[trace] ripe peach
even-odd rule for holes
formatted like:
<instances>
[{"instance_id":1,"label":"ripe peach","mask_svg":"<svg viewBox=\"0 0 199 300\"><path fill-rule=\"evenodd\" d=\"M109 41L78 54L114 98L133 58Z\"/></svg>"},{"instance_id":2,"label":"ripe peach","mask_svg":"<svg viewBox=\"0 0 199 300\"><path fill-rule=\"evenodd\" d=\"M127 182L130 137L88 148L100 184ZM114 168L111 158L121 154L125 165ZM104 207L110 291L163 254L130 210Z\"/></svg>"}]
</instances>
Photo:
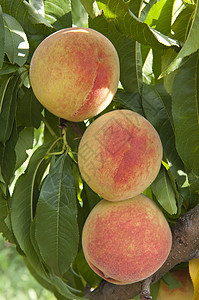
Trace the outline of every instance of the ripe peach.
<instances>
[{"instance_id":1,"label":"ripe peach","mask_svg":"<svg viewBox=\"0 0 199 300\"><path fill-rule=\"evenodd\" d=\"M78 153L78 163L81 175L90 187L97 193L107 200L118 201L130 198L139 194L145 190L154 180L159 172L162 156L162 145L158 134L152 125L142 116L130 110L116 110L105 114L96 119L86 130L80 142Z\"/></svg>"},{"instance_id":2,"label":"ripe peach","mask_svg":"<svg viewBox=\"0 0 199 300\"><path fill-rule=\"evenodd\" d=\"M89 28L74 27L60 30L52 34L42 41L34 53L30 65L30 79L33 90L38 100L51 112L57 116L75 122L90 118L98 114L108 106L112 99L117 89L119 80L119 61L117 53L113 45L105 36L98 32Z\"/></svg>"},{"instance_id":3,"label":"ripe peach","mask_svg":"<svg viewBox=\"0 0 199 300\"><path fill-rule=\"evenodd\" d=\"M188 270L189 269L186 269L182 270L176 270L171 272L172 276L182 284L182 286L178 288L172 289L170 289L168 285L162 280L160 282L160 286L158 294L157 300L191 300L193 299L194 291L193 284L190 277Z\"/></svg>"},{"instance_id":4,"label":"ripe peach","mask_svg":"<svg viewBox=\"0 0 199 300\"><path fill-rule=\"evenodd\" d=\"M170 228L163 214L153 201L144 195L141 194L133 198L124 201L116 202L101 200L93 209L90 213L83 227L82 240L82 245L85 257L89 265L96 273L107 281L117 284L128 284L142 280L148 277L156 271L165 261L171 249L172 239Z\"/></svg>"}]
</instances>

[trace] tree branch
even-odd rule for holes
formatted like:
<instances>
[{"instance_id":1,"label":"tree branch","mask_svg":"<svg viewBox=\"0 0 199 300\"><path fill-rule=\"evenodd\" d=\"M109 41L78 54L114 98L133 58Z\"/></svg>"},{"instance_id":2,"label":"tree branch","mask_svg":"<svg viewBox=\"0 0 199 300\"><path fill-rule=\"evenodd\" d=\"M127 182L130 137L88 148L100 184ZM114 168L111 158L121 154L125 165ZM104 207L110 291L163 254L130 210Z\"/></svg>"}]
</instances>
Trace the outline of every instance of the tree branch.
<instances>
[{"instance_id":1,"label":"tree branch","mask_svg":"<svg viewBox=\"0 0 199 300\"><path fill-rule=\"evenodd\" d=\"M150 283L154 283L175 266L183 262L187 262L194 258L199 257L199 204L188 212L180 217L172 229L172 239L173 237L172 247L169 255L167 259L161 268L155 273L147 279L150 280ZM91 292L87 293L86 297L91 300L126 300L131 299L143 291L143 286L147 287L146 286L146 280L129 285L115 285L110 283L103 280L100 284L98 288Z\"/></svg>"}]
</instances>

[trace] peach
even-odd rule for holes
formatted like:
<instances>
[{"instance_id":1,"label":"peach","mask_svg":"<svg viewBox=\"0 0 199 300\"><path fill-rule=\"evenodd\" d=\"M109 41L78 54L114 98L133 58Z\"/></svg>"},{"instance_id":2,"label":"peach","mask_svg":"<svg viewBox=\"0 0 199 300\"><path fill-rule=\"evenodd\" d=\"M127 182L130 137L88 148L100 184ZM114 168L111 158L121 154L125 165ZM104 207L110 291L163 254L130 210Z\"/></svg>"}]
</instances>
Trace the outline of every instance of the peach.
<instances>
[{"instance_id":1,"label":"peach","mask_svg":"<svg viewBox=\"0 0 199 300\"><path fill-rule=\"evenodd\" d=\"M161 142L158 134L152 125L142 116L130 110L116 110L105 114L96 119L85 131L79 145L78 154L78 164L82 177L93 190L107 200L114 201L119 201L133 197L144 191L155 179L160 169L163 151Z\"/></svg>"},{"instance_id":2,"label":"peach","mask_svg":"<svg viewBox=\"0 0 199 300\"><path fill-rule=\"evenodd\" d=\"M166 219L161 211L152 200L141 194L125 201L115 202L101 200L91 211L84 225L82 235L82 245L85 257L91 268L100 276L107 281L116 284L130 284L144 279L150 276L160 268L167 258L171 248L172 240L171 231Z\"/></svg>"},{"instance_id":3,"label":"peach","mask_svg":"<svg viewBox=\"0 0 199 300\"><path fill-rule=\"evenodd\" d=\"M92 117L98 114L108 106L117 90L119 79L119 61L117 53L113 45L105 36L98 32L89 28L74 27L60 30L45 38L37 48L33 55L30 66L30 80L35 95L42 105L55 115L70 121L78 122Z\"/></svg>"},{"instance_id":4,"label":"peach","mask_svg":"<svg viewBox=\"0 0 199 300\"><path fill-rule=\"evenodd\" d=\"M183 269L185 270L179 270L171 271L172 276L182 284L182 286L178 288L172 289L170 289L168 285L162 280L160 282L160 286L158 294L157 300L192 300L193 298L194 293L194 289L193 284L190 277L188 269Z\"/></svg>"}]
</instances>

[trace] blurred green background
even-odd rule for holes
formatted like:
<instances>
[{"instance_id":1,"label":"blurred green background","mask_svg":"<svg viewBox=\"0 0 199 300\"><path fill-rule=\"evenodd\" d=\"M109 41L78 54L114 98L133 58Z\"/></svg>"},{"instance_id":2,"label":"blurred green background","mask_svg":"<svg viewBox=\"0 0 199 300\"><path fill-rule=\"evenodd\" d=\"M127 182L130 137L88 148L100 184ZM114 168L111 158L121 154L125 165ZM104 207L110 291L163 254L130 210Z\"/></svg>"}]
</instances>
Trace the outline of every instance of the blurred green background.
<instances>
[{"instance_id":1,"label":"blurred green background","mask_svg":"<svg viewBox=\"0 0 199 300\"><path fill-rule=\"evenodd\" d=\"M37 282L31 275L25 265L22 258L16 251L14 246L5 241L0 233L0 300L54 300L56 299L53 294L42 288Z\"/></svg>"}]
</instances>

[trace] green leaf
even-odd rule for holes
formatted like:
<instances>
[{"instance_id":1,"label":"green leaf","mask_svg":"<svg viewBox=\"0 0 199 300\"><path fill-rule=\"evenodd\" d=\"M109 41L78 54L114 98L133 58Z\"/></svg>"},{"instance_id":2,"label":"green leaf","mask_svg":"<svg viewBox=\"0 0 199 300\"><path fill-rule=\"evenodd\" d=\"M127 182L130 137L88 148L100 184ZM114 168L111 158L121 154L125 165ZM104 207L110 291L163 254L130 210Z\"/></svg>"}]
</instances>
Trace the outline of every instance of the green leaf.
<instances>
[{"instance_id":1,"label":"green leaf","mask_svg":"<svg viewBox=\"0 0 199 300\"><path fill-rule=\"evenodd\" d=\"M64 28L70 27L72 26L72 22L71 5L70 1L60 0L47 0L44 2L45 10L45 17L48 21L51 24L58 30Z\"/></svg>"},{"instance_id":2,"label":"green leaf","mask_svg":"<svg viewBox=\"0 0 199 300\"><path fill-rule=\"evenodd\" d=\"M27 88L23 87L19 92L18 103L16 116L17 126L23 126L39 128L42 118L41 112L43 109L43 107L37 99L34 94L31 88Z\"/></svg>"},{"instance_id":3,"label":"green leaf","mask_svg":"<svg viewBox=\"0 0 199 300\"><path fill-rule=\"evenodd\" d=\"M4 24L2 11L1 4L0 6L0 46L1 44L0 53L0 69L2 68L4 59L5 49L5 35Z\"/></svg>"},{"instance_id":4,"label":"green leaf","mask_svg":"<svg viewBox=\"0 0 199 300\"><path fill-rule=\"evenodd\" d=\"M136 93L123 92L119 91L118 91L115 96L115 101L119 103L123 106L136 112L142 115L144 115L141 98L140 94Z\"/></svg>"},{"instance_id":5,"label":"green leaf","mask_svg":"<svg viewBox=\"0 0 199 300\"><path fill-rule=\"evenodd\" d=\"M102 278L97 275L90 267L87 262L85 258L82 250L80 250L76 258L76 263L79 274L82 276L87 283L90 288L94 288L99 285L99 284L102 279Z\"/></svg>"},{"instance_id":6,"label":"green leaf","mask_svg":"<svg viewBox=\"0 0 199 300\"><path fill-rule=\"evenodd\" d=\"M124 1L120 0L109 0L108 2L104 0L99 0L101 1L97 1L99 8L102 10L105 17L109 22L114 22L117 29L127 37L134 39L142 44L148 45L153 48L162 49L166 47L170 47L173 46L178 47L177 42L150 27L145 23L144 23L139 19L129 10L128 5Z\"/></svg>"},{"instance_id":7,"label":"green leaf","mask_svg":"<svg viewBox=\"0 0 199 300\"><path fill-rule=\"evenodd\" d=\"M147 16L145 20L145 23L164 34L167 35L171 32L172 14L174 2L174 0L161 0L159 1L153 5Z\"/></svg>"},{"instance_id":8,"label":"green leaf","mask_svg":"<svg viewBox=\"0 0 199 300\"><path fill-rule=\"evenodd\" d=\"M26 62L29 50L29 44L25 33L22 27L16 19L9 15L5 13L3 15L5 30L5 52L8 56L9 60L12 64L17 64L21 66Z\"/></svg>"},{"instance_id":9,"label":"green leaf","mask_svg":"<svg viewBox=\"0 0 199 300\"><path fill-rule=\"evenodd\" d=\"M113 22L109 22L102 16L97 17L97 18L89 20L89 27L90 27L100 32L106 36L114 45L118 54L120 63L120 80L126 92L140 92L142 84L142 77L140 51L139 47L136 42L131 39L127 37L116 29L116 27Z\"/></svg>"},{"instance_id":10,"label":"green leaf","mask_svg":"<svg viewBox=\"0 0 199 300\"><path fill-rule=\"evenodd\" d=\"M175 21L172 25L172 31L174 32L174 36L176 40L177 39L183 42L185 42L188 33L191 25L192 16L193 16L195 9L196 8L194 4L187 4L187 6L180 12Z\"/></svg>"},{"instance_id":11,"label":"green leaf","mask_svg":"<svg viewBox=\"0 0 199 300\"><path fill-rule=\"evenodd\" d=\"M97 4L95 0L81 0L81 2L85 9L89 15L90 17L94 19L96 17L101 14L101 13L100 9L99 9Z\"/></svg>"},{"instance_id":12,"label":"green leaf","mask_svg":"<svg viewBox=\"0 0 199 300\"><path fill-rule=\"evenodd\" d=\"M82 204L81 202L78 206L78 223L80 234L81 235L84 224L90 212L94 207L101 199L98 194L95 193L86 183L87 182L83 182L83 189L81 194ZM80 237L81 239L81 236Z\"/></svg>"},{"instance_id":13,"label":"green leaf","mask_svg":"<svg viewBox=\"0 0 199 300\"><path fill-rule=\"evenodd\" d=\"M176 70L181 65L183 58L184 58L192 54L198 50L199 48L199 39L195 38L199 35L199 1L197 1L196 8L192 24L188 35L186 41L184 45L174 60L169 66L161 75L161 77L162 77L171 72Z\"/></svg>"},{"instance_id":14,"label":"green leaf","mask_svg":"<svg viewBox=\"0 0 199 300\"><path fill-rule=\"evenodd\" d=\"M18 169L25 161L28 157L26 150L31 149L32 149L33 145L34 137L34 129L32 128L25 128L21 131L20 131L17 142L15 147L16 157L16 162L15 169Z\"/></svg>"},{"instance_id":15,"label":"green leaf","mask_svg":"<svg viewBox=\"0 0 199 300\"><path fill-rule=\"evenodd\" d=\"M14 233L17 240L20 246L24 253L31 252L32 248L30 240L30 226L33 219L33 203L35 178L39 167L42 162L46 157L52 147L53 147L54 143L50 142L39 147L33 154L31 158L26 172L19 177L16 183L11 201L11 219Z\"/></svg>"},{"instance_id":16,"label":"green leaf","mask_svg":"<svg viewBox=\"0 0 199 300\"><path fill-rule=\"evenodd\" d=\"M15 145L16 145L18 137L18 133L16 129L16 126L14 125L10 138L5 142L7 143L0 143L0 159L1 173L3 178L7 184L8 185L9 185L10 181L14 174L16 161Z\"/></svg>"},{"instance_id":17,"label":"green leaf","mask_svg":"<svg viewBox=\"0 0 199 300\"><path fill-rule=\"evenodd\" d=\"M186 177L179 173L180 170L185 172L185 168L183 163L179 156L179 155L176 149L175 142L175 129L173 123L171 108L171 99L170 95L166 93L162 84L162 83L154 85L144 85L142 93L142 103L144 111L146 117L151 123L155 128L159 134L162 142L164 151L166 155L171 170L180 187L185 183Z\"/></svg>"},{"instance_id":18,"label":"green leaf","mask_svg":"<svg viewBox=\"0 0 199 300\"><path fill-rule=\"evenodd\" d=\"M37 12L37 10L26 1L16 0L0 0L0 4L2 7L3 12L8 14L15 18L21 25L26 33L28 33L29 37L29 39L35 39L35 35L40 37L44 34L45 36L55 31L45 18L41 17L43 16Z\"/></svg>"},{"instance_id":19,"label":"green leaf","mask_svg":"<svg viewBox=\"0 0 199 300\"><path fill-rule=\"evenodd\" d=\"M0 88L0 129L1 127L0 134L0 141L4 143L8 140L11 134L14 122L16 110L17 95L18 89L18 82L19 78L20 77L16 76L14 77L10 77L5 80Z\"/></svg>"},{"instance_id":20,"label":"green leaf","mask_svg":"<svg viewBox=\"0 0 199 300\"><path fill-rule=\"evenodd\" d=\"M153 192L156 198L160 204L168 213L172 215L177 213L177 208L175 194L172 184L165 168L163 167L161 167L160 171L154 182L151 185L152 192Z\"/></svg>"},{"instance_id":21,"label":"green leaf","mask_svg":"<svg viewBox=\"0 0 199 300\"><path fill-rule=\"evenodd\" d=\"M182 287L182 283L174 278L174 276L172 276L171 272L167 272L162 278L162 279L168 286L170 290L175 289Z\"/></svg>"},{"instance_id":22,"label":"green leaf","mask_svg":"<svg viewBox=\"0 0 199 300\"><path fill-rule=\"evenodd\" d=\"M67 155L63 154L54 165L50 171L43 184L37 206L36 212L35 231L35 235L42 257L46 264L52 268L56 274L63 275L69 268L77 252L78 244L78 238L77 213L76 200L75 183L70 161L69 157Z\"/></svg>"},{"instance_id":23,"label":"green leaf","mask_svg":"<svg viewBox=\"0 0 199 300\"><path fill-rule=\"evenodd\" d=\"M56 137L60 136L61 130L59 128L60 119L58 117L51 113L46 109L44 109L44 116L43 121L45 125L44 132L44 141L47 142L48 142Z\"/></svg>"},{"instance_id":24,"label":"green leaf","mask_svg":"<svg viewBox=\"0 0 199 300\"><path fill-rule=\"evenodd\" d=\"M189 58L180 69L180 70L175 77L174 82L175 89L173 89L172 100L172 110L175 128L175 134L176 144L177 150L180 156L187 168L192 170L198 177L199 173L199 167L198 163L199 157L199 148L198 144L199 136L199 85L198 77L199 71L199 53L197 53L189 57Z\"/></svg>"},{"instance_id":25,"label":"green leaf","mask_svg":"<svg viewBox=\"0 0 199 300\"><path fill-rule=\"evenodd\" d=\"M19 67L17 65L13 65L7 62L4 62L1 69L0 70L0 76L3 75L14 73Z\"/></svg>"},{"instance_id":26,"label":"green leaf","mask_svg":"<svg viewBox=\"0 0 199 300\"><path fill-rule=\"evenodd\" d=\"M14 238L12 233L6 223L6 218L10 216L9 215L10 210L8 200L9 202L8 195L4 194L6 193L3 191L7 189L7 185L1 182L0 183L0 231L3 235L9 242L14 243Z\"/></svg>"},{"instance_id":27,"label":"green leaf","mask_svg":"<svg viewBox=\"0 0 199 300\"><path fill-rule=\"evenodd\" d=\"M30 5L41 15L44 17L44 1L42 0L29 0Z\"/></svg>"},{"instance_id":28,"label":"green leaf","mask_svg":"<svg viewBox=\"0 0 199 300\"><path fill-rule=\"evenodd\" d=\"M85 9L80 0L72 0L71 2L72 14L72 18L73 24L79 27L88 27L88 15Z\"/></svg>"},{"instance_id":29,"label":"green leaf","mask_svg":"<svg viewBox=\"0 0 199 300\"><path fill-rule=\"evenodd\" d=\"M65 283L64 282L61 278L55 275L54 274L51 278L51 279L57 290L60 294L68 298L68 299L75 300L73 299L78 300L88 300L88 298L81 297L74 295L75 292L79 292L77 290L69 289L70 287Z\"/></svg>"},{"instance_id":30,"label":"green leaf","mask_svg":"<svg viewBox=\"0 0 199 300\"><path fill-rule=\"evenodd\" d=\"M26 266L30 272L33 277L46 289L52 292L55 292L56 290L53 284L51 283L50 282L50 278L49 281L44 279L38 272L38 270L33 267L31 263L27 257L23 257L24 262Z\"/></svg>"}]
</instances>

